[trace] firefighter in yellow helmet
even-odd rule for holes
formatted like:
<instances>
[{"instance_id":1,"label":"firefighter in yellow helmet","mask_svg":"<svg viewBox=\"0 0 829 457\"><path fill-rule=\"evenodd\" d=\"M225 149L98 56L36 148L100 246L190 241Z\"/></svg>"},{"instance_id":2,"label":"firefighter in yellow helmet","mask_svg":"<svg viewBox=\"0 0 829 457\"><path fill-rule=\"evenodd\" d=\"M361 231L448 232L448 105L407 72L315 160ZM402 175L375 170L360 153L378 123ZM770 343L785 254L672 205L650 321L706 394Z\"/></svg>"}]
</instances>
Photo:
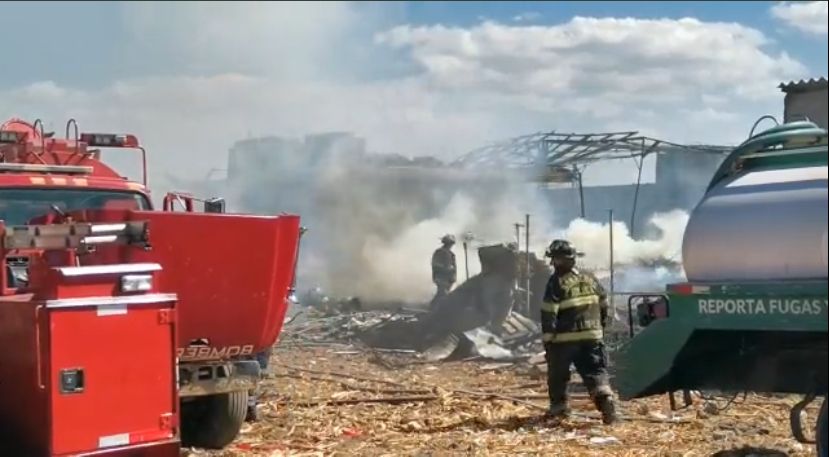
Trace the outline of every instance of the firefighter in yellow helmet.
<instances>
[{"instance_id":1,"label":"firefighter in yellow helmet","mask_svg":"<svg viewBox=\"0 0 829 457\"><path fill-rule=\"evenodd\" d=\"M568 415L567 386L570 380L570 366L575 366L596 407L601 413L605 424L615 423L617 416L612 391L609 385L606 350L603 341L603 333L608 321L607 294L594 276L575 269L576 257L581 256L567 240L553 240L545 255L550 258L555 270L548 281L541 310L543 337L548 370L547 374L550 403L548 417L560 417Z\"/></svg>"}]
</instances>

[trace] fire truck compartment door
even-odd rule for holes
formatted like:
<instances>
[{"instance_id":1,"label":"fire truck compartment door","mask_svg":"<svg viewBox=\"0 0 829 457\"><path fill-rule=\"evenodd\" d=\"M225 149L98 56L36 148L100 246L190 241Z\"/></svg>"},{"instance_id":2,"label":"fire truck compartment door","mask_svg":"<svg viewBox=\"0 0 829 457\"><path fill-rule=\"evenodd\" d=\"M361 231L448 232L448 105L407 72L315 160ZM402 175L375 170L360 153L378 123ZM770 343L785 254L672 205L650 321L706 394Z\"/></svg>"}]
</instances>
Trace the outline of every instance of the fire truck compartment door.
<instances>
[{"instance_id":1,"label":"fire truck compartment door","mask_svg":"<svg viewBox=\"0 0 829 457\"><path fill-rule=\"evenodd\" d=\"M46 385L52 400L52 453L60 455L92 451L171 438L175 436L176 390L175 336L171 314L175 296L153 294L141 304L123 304L125 297L111 297L108 304L94 305L79 299L57 300L48 306L49 346L48 379Z\"/></svg>"}]
</instances>

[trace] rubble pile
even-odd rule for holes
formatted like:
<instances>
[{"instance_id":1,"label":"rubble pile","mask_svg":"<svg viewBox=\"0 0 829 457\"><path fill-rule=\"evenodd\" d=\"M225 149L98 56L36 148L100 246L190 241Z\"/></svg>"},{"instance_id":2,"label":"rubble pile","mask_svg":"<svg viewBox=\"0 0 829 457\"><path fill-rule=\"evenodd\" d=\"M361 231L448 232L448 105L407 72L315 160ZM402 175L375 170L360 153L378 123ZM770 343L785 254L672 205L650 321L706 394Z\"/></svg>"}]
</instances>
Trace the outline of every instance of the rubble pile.
<instances>
[{"instance_id":1,"label":"rubble pile","mask_svg":"<svg viewBox=\"0 0 829 457\"><path fill-rule=\"evenodd\" d=\"M513 246L498 244L479 249L482 271L460 285L448 294L419 309L408 309L399 304L388 304L381 310L367 311L359 297L330 298L319 287L309 291L302 296L304 319L287 323L283 342L358 344L378 350L393 350L417 353L428 361L463 359L471 357L499 360L526 360L541 350L539 325L533 320L516 311L519 273L518 262L520 253Z\"/></svg>"},{"instance_id":2,"label":"rubble pile","mask_svg":"<svg viewBox=\"0 0 829 457\"><path fill-rule=\"evenodd\" d=\"M297 319L286 324L281 342L281 346L342 346L388 353L409 353L429 361L477 358L481 359L518 361L527 360L542 350L540 343L540 329L533 321L517 313L511 312L496 332L484 327L460 328L436 334L423 331L430 325L431 313L415 312L368 311L327 315L311 310L305 310Z\"/></svg>"},{"instance_id":3,"label":"rubble pile","mask_svg":"<svg viewBox=\"0 0 829 457\"><path fill-rule=\"evenodd\" d=\"M433 303L414 308L400 304L372 305L375 310L368 310L358 297L329 297L317 288L303 295L302 304L292 311L297 314L289 320L281 337L283 346L295 345L308 346L342 345L380 352L410 353L423 360L431 362L475 359L536 365L536 370L545 370L539 318L538 304L532 302L528 308L520 308L527 300L520 300L524 295L516 285L516 257L520 254L503 245L495 245L481 250L482 271ZM606 340L611 350L628 339L628 318L624 308L607 331Z\"/></svg>"},{"instance_id":4,"label":"rubble pile","mask_svg":"<svg viewBox=\"0 0 829 457\"><path fill-rule=\"evenodd\" d=\"M370 311L346 313L342 312L331 314L306 309L298 312L295 320L286 323L284 332L281 338L282 344L288 345L297 344L306 346L315 344L319 345L332 344L357 344L361 342L360 337L378 326L391 325L400 322L408 323L416 320L416 314L403 312L379 311Z\"/></svg>"}]
</instances>

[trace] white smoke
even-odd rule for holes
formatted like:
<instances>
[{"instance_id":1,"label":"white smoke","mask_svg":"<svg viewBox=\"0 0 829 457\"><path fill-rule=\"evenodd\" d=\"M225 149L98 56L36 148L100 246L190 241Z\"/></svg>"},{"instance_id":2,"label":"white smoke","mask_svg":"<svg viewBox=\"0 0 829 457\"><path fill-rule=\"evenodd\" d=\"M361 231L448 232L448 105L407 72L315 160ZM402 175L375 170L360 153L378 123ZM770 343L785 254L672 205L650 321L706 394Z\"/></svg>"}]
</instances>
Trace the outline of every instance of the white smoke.
<instances>
[{"instance_id":1,"label":"white smoke","mask_svg":"<svg viewBox=\"0 0 829 457\"><path fill-rule=\"evenodd\" d=\"M456 192L437 215L419 220L414 216L423 208L409 207L404 211L400 211L383 224L383 228L395 225L401 226L398 233L391 237L384 236L380 226L375 224L363 224L362 239L353 241L361 247L359 263L364 269L349 285L349 294L355 294L369 302L400 301L419 303L429 301L436 290L431 275L431 255L440 245L440 238L446 234L455 235L457 242L453 249L456 256L458 285L465 280L467 270L471 278L481 270L477 249L482 246L515 241L515 224L522 222L529 208L538 210L540 201L529 186L515 186L487 195ZM331 292L344 293L342 281L335 281L331 285L336 289ZM467 245L466 255L464 255L463 238L468 233L474 237ZM540 232L547 231L548 227L540 226ZM362 203L372 207L371 200Z\"/></svg>"},{"instance_id":2,"label":"white smoke","mask_svg":"<svg viewBox=\"0 0 829 457\"><path fill-rule=\"evenodd\" d=\"M459 241L454 250L457 258L459 283L465 279L465 264L460 235L469 230L485 238L469 246L468 254L470 276L479 273L480 269L476 248L487 243L509 242L514 240L514 222L519 221L520 213L501 207L498 218L482 218L475 212L476 201L467 195L457 194L439 216L419 221L401 232L399 236L387 241L369 234L363 248L363 257L372 260L362 281L354 285L356 294L375 300L398 300L427 301L434 292L429 259L433 249L438 248L440 237L447 233L457 234ZM617 290L634 291L656 291L664 288L664 284L680 279L681 245L688 214L680 210L653 215L650 223L657 233L655 237L634 240L624 222L614 222L614 260ZM583 266L606 278L610 260L610 236L609 225L576 218L563 229L547 231L542 227L533 235L532 252L541 257L548 242L554 238L566 238L587 254L581 260ZM545 220L545 215L536 213L535 220ZM553 233L549 237L538 234Z\"/></svg>"},{"instance_id":3,"label":"white smoke","mask_svg":"<svg viewBox=\"0 0 829 457\"><path fill-rule=\"evenodd\" d=\"M657 238L633 239L626 223L619 221L613 221L613 242L614 264L621 265L649 264L665 262L670 263L680 263L683 234L689 218L688 213L682 210L676 210L666 213L656 213L649 222L658 232ZM559 232L560 236L571 241L585 254L581 262L589 268L607 268L610 262L610 223L594 223L583 219L577 219L569 223L566 229Z\"/></svg>"},{"instance_id":4,"label":"white smoke","mask_svg":"<svg viewBox=\"0 0 829 457\"><path fill-rule=\"evenodd\" d=\"M475 227L474 201L465 195L457 194L439 217L423 220L406 229L398 236L387 242L375 235L369 235L363 248L364 258L374 259L369 265L366 280L358 284L358 294L377 300L397 300L406 298L416 301L427 301L434 290L431 278L431 268L430 261L431 251L439 246L439 239L446 234L455 234L459 241L454 249L458 263L458 277L462 282L465 266L462 245L459 235ZM476 271L480 268L474 250L469 257L469 271Z\"/></svg>"},{"instance_id":5,"label":"white smoke","mask_svg":"<svg viewBox=\"0 0 829 457\"><path fill-rule=\"evenodd\" d=\"M311 229L302 242L297 285L301 292L317 286L334 297L355 296L368 303L421 303L429 301L435 290L431 275L431 256L443 234L453 234L459 240L454 249L457 259L459 283L466 279L466 269L472 277L480 272L477 248L482 246L515 241L515 223L524 224L526 213L531 216L530 251L539 259L552 238L570 239L585 255L580 265L605 278L610 260L610 228L608 224L581 219L569 220L555 216L557 207L565 211L570 202L554 200L538 186L505 174L485 175L443 167L399 166L393 156L382 156L349 149L350 140L341 139L321 149L275 148L267 161L257 162L257 168L243 172L244 179L233 181L240 211L269 213L282 208L303 216L303 224ZM613 224L617 290L661 290L667 280L681 273L681 247L687 213L677 210L654 216L642 232L648 235L634 238L625 223L618 221ZM475 239L467 248L468 267L464 261L462 238L469 231ZM521 247L523 251L525 238L522 228Z\"/></svg>"},{"instance_id":6,"label":"white smoke","mask_svg":"<svg viewBox=\"0 0 829 457\"><path fill-rule=\"evenodd\" d=\"M614 291L619 292L658 292L664 289L666 284L684 280L684 274L681 266L682 256L682 242L689 215L685 210L674 210L666 213L657 213L652 216L648 224L654 236L638 239L632 237L626 223L619 221L613 222L613 243ZM583 266L595 272L598 277L608 284L610 269L610 223L594 223L580 218L571 222L567 228L558 232L557 236L571 240L585 255L580 261Z\"/></svg>"}]
</instances>

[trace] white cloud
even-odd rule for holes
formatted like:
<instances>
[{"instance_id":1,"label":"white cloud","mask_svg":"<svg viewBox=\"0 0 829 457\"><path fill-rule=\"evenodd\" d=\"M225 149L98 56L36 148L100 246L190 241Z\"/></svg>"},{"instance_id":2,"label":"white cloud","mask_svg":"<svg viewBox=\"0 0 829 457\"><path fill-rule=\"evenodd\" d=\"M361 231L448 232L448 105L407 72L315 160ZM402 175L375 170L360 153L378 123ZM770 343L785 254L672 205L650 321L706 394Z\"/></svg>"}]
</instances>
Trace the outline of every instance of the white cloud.
<instances>
[{"instance_id":1,"label":"white cloud","mask_svg":"<svg viewBox=\"0 0 829 457\"><path fill-rule=\"evenodd\" d=\"M596 122L593 130L601 130L603 125L620 122L633 129L651 128L678 140L719 141L736 138L728 135L706 138L698 136L716 134L710 127L730 118L743 123L770 110L780 112L780 97L774 87L782 80L803 76L806 67L784 53L774 54L766 50L767 39L760 31L735 23L709 23L690 18L653 20L577 17L566 23L550 26L514 26L488 22L468 28L440 26L400 26L375 36L376 42L408 53L421 67L420 77L439 90L508 103L555 118ZM688 123L688 112L704 122ZM712 113L707 122L698 113ZM709 106L709 100L721 100L714 106Z\"/></svg>"},{"instance_id":2,"label":"white cloud","mask_svg":"<svg viewBox=\"0 0 829 457\"><path fill-rule=\"evenodd\" d=\"M43 118L47 126L62 134L64 120L74 116L83 128L132 132L141 136L149 148L155 172L197 177L226 165L226 150L235 140L251 135L278 134L295 136L327 130L351 130L367 139L371 150L412 155L456 155L498 138L544 130L592 131L634 129L673 141L734 142L742 140L748 125L761 114L782 112L782 98L775 88L779 81L803 76L803 66L783 53L774 55L764 49L767 40L759 31L736 24L708 23L693 19L657 20L579 18L554 26L510 26L487 22L467 28L436 26L386 26L397 11L361 10L349 3L318 6L261 3L249 8L215 5L134 3L127 6L127 22L136 40L128 46L142 50L141 58L157 63L157 76L116 81L99 89L79 89L47 81L11 88L0 88L0 117ZM367 61L380 68L413 68L407 76L362 72Z\"/></svg>"},{"instance_id":3,"label":"white cloud","mask_svg":"<svg viewBox=\"0 0 829 457\"><path fill-rule=\"evenodd\" d=\"M810 34L820 36L826 36L829 30L829 2L823 0L819 1L797 2L780 2L771 7L771 14L788 25L801 31Z\"/></svg>"},{"instance_id":4,"label":"white cloud","mask_svg":"<svg viewBox=\"0 0 829 457\"><path fill-rule=\"evenodd\" d=\"M378 43L409 50L413 59L420 63L429 79L437 85L450 88L482 89L503 94L526 94L551 99L571 98L619 102L671 100L684 101L711 92L724 92L744 98L768 93L781 76L789 76L803 71L804 67L784 53L774 56L762 50L767 41L759 31L736 24L706 23L693 19L668 20L609 19L577 18L563 25L525 27L486 23L468 29L437 26L416 27L402 26L377 36ZM600 109L604 103L590 103L594 109Z\"/></svg>"}]
</instances>

